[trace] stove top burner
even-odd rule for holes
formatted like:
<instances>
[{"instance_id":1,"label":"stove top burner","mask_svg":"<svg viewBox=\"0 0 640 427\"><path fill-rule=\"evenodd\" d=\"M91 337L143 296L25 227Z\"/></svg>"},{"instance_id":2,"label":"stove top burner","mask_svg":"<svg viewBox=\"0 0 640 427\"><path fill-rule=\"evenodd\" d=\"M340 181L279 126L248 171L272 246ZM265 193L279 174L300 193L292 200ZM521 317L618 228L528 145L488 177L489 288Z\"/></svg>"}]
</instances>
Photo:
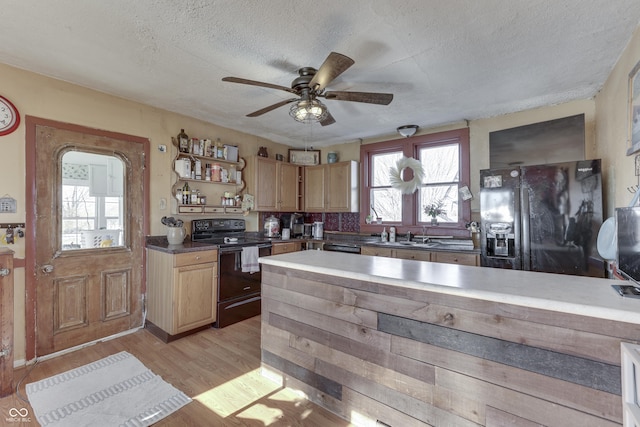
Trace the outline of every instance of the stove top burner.
<instances>
[{"instance_id":1,"label":"stove top burner","mask_svg":"<svg viewBox=\"0 0 640 427\"><path fill-rule=\"evenodd\" d=\"M247 246L265 244L263 240L254 239L246 237L245 232L245 219L202 219L192 221L192 233L191 240L194 242L216 245L221 248L230 248Z\"/></svg>"}]
</instances>

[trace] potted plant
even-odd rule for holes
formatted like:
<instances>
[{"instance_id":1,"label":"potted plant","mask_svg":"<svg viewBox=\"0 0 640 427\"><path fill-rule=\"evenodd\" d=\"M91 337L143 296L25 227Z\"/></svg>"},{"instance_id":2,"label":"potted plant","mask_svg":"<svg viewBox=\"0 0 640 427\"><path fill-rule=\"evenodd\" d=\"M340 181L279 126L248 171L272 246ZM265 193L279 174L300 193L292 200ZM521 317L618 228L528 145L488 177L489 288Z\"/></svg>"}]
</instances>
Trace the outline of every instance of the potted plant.
<instances>
[{"instance_id":1,"label":"potted plant","mask_svg":"<svg viewBox=\"0 0 640 427\"><path fill-rule=\"evenodd\" d=\"M437 217L443 213L443 201L437 201L424 206L424 212L431 217L431 224L436 226L438 222Z\"/></svg>"}]
</instances>

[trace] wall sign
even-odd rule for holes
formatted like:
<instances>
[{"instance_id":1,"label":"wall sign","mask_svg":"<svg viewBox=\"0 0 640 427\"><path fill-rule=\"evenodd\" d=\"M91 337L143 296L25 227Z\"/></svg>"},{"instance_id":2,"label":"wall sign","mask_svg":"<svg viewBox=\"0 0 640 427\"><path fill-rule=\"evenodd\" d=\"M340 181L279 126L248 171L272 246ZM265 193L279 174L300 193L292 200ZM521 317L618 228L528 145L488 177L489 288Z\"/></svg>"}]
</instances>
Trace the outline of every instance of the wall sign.
<instances>
[{"instance_id":1,"label":"wall sign","mask_svg":"<svg viewBox=\"0 0 640 427\"><path fill-rule=\"evenodd\" d=\"M0 213L16 213L17 209L17 204L16 199L13 198L7 195L6 195L0 198Z\"/></svg>"}]
</instances>

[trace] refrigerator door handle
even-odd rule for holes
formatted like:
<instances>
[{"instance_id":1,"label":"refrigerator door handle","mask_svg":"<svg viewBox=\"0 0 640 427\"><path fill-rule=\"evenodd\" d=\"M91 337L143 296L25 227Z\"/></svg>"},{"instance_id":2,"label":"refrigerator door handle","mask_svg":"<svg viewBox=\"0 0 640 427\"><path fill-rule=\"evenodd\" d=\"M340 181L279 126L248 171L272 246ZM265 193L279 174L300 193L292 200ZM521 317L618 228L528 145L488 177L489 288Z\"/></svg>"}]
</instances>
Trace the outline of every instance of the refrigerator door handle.
<instances>
[{"instance_id":1,"label":"refrigerator door handle","mask_svg":"<svg viewBox=\"0 0 640 427\"><path fill-rule=\"evenodd\" d=\"M529 188L524 186L521 188L521 236L520 236L522 252L522 270L531 270L531 256L530 233L530 217Z\"/></svg>"}]
</instances>

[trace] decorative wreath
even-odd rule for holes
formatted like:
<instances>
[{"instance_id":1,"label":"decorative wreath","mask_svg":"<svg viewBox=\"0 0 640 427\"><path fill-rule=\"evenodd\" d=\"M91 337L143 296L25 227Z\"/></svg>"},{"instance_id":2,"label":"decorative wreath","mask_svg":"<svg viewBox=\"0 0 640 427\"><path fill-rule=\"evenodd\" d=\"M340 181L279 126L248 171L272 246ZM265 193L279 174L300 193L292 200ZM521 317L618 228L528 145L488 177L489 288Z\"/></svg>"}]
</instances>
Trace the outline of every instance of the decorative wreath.
<instances>
[{"instance_id":1,"label":"decorative wreath","mask_svg":"<svg viewBox=\"0 0 640 427\"><path fill-rule=\"evenodd\" d=\"M402 194L412 194L418 189L424 178L424 172L421 162L415 159L403 156L402 158L397 161L395 167L391 167L389 171L390 177L390 182L392 187L400 190ZM405 182L402 178L402 172L407 168L413 169L413 179Z\"/></svg>"}]
</instances>

